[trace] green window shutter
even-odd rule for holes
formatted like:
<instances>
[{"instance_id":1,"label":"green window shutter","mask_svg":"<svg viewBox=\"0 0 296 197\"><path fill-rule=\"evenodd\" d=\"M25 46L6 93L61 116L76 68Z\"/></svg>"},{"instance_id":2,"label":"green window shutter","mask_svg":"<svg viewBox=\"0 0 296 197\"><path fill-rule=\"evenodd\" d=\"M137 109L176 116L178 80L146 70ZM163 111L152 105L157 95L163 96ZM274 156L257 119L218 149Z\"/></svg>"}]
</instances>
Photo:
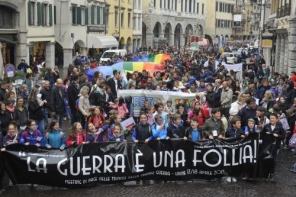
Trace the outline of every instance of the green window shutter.
<instances>
[{"instance_id":1,"label":"green window shutter","mask_svg":"<svg viewBox=\"0 0 296 197\"><path fill-rule=\"evenodd\" d=\"M52 4L49 4L49 25L52 26L53 25L52 16Z\"/></svg>"},{"instance_id":2,"label":"green window shutter","mask_svg":"<svg viewBox=\"0 0 296 197\"><path fill-rule=\"evenodd\" d=\"M45 19L47 18L44 18L43 14L45 13L43 13L45 6L45 4L41 3L41 25L44 26L46 25Z\"/></svg>"},{"instance_id":3,"label":"green window shutter","mask_svg":"<svg viewBox=\"0 0 296 197\"><path fill-rule=\"evenodd\" d=\"M86 8L85 11L85 25L89 24L88 23L88 8Z\"/></svg>"},{"instance_id":4,"label":"green window shutter","mask_svg":"<svg viewBox=\"0 0 296 197\"><path fill-rule=\"evenodd\" d=\"M56 6L54 6L54 24L56 24Z\"/></svg>"},{"instance_id":5,"label":"green window shutter","mask_svg":"<svg viewBox=\"0 0 296 197\"><path fill-rule=\"evenodd\" d=\"M81 7L77 7L77 24L81 25Z\"/></svg>"},{"instance_id":6,"label":"green window shutter","mask_svg":"<svg viewBox=\"0 0 296 197\"><path fill-rule=\"evenodd\" d=\"M102 19L104 26L106 23L106 13L107 15L106 11L106 7L103 7L103 19Z\"/></svg>"},{"instance_id":7,"label":"green window shutter","mask_svg":"<svg viewBox=\"0 0 296 197\"><path fill-rule=\"evenodd\" d=\"M94 24L94 18L95 6L91 6L91 24Z\"/></svg>"},{"instance_id":8,"label":"green window shutter","mask_svg":"<svg viewBox=\"0 0 296 197\"><path fill-rule=\"evenodd\" d=\"M97 6L97 24L100 24L100 6Z\"/></svg>"},{"instance_id":9,"label":"green window shutter","mask_svg":"<svg viewBox=\"0 0 296 197\"><path fill-rule=\"evenodd\" d=\"M38 20L37 18L38 22L38 26L41 26L42 24L42 10L41 3L39 2L37 2L37 12Z\"/></svg>"},{"instance_id":10,"label":"green window shutter","mask_svg":"<svg viewBox=\"0 0 296 197\"><path fill-rule=\"evenodd\" d=\"M76 7L74 6L72 6L72 24L74 24L75 26L76 22Z\"/></svg>"},{"instance_id":11,"label":"green window shutter","mask_svg":"<svg viewBox=\"0 0 296 197\"><path fill-rule=\"evenodd\" d=\"M31 1L28 1L28 24L31 25L32 25L32 21L33 23L31 16Z\"/></svg>"}]
</instances>

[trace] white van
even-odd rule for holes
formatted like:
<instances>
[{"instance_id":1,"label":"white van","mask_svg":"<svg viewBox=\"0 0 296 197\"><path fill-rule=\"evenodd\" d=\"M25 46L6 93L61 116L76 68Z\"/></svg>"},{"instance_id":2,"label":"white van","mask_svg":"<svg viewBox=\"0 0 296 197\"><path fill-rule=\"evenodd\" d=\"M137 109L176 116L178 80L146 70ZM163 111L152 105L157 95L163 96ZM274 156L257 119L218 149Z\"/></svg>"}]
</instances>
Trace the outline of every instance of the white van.
<instances>
[{"instance_id":1,"label":"white van","mask_svg":"<svg viewBox=\"0 0 296 197\"><path fill-rule=\"evenodd\" d=\"M126 49L116 49L112 50L106 50L103 54L100 59L100 63L104 62L102 61L107 61L111 59L114 55L123 56L125 56L127 53Z\"/></svg>"}]
</instances>

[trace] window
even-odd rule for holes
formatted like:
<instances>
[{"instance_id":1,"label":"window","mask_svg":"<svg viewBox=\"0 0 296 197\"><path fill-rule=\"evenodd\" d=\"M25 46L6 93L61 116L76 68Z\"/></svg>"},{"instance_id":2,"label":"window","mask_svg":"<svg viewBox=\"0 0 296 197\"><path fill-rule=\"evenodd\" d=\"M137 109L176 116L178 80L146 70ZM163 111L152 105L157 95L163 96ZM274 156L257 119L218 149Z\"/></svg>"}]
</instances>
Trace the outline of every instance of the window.
<instances>
[{"instance_id":1,"label":"window","mask_svg":"<svg viewBox=\"0 0 296 197\"><path fill-rule=\"evenodd\" d=\"M160 10L162 7L162 0L160 0Z\"/></svg>"},{"instance_id":2,"label":"window","mask_svg":"<svg viewBox=\"0 0 296 197\"><path fill-rule=\"evenodd\" d=\"M189 0L189 11L191 14L192 10L192 6L191 6L192 4L192 0Z\"/></svg>"},{"instance_id":3,"label":"window","mask_svg":"<svg viewBox=\"0 0 296 197\"><path fill-rule=\"evenodd\" d=\"M137 18L135 15L133 18L133 30L137 30L136 29L137 20L136 22Z\"/></svg>"},{"instance_id":4,"label":"window","mask_svg":"<svg viewBox=\"0 0 296 197\"><path fill-rule=\"evenodd\" d=\"M168 9L171 9L171 0L168 0Z\"/></svg>"},{"instance_id":5,"label":"window","mask_svg":"<svg viewBox=\"0 0 296 197\"><path fill-rule=\"evenodd\" d=\"M193 13L196 13L196 5L195 7L196 3L196 0L194 0L193 3Z\"/></svg>"},{"instance_id":6,"label":"window","mask_svg":"<svg viewBox=\"0 0 296 197\"><path fill-rule=\"evenodd\" d=\"M124 27L124 10L121 10L120 21L121 19L121 27Z\"/></svg>"},{"instance_id":7,"label":"window","mask_svg":"<svg viewBox=\"0 0 296 197\"><path fill-rule=\"evenodd\" d=\"M81 25L85 25L85 8L81 8L80 11L80 23Z\"/></svg>"},{"instance_id":8,"label":"window","mask_svg":"<svg viewBox=\"0 0 296 197\"><path fill-rule=\"evenodd\" d=\"M199 3L197 3L197 9L196 7L197 13L198 15L199 13Z\"/></svg>"},{"instance_id":9,"label":"window","mask_svg":"<svg viewBox=\"0 0 296 197\"><path fill-rule=\"evenodd\" d=\"M187 4L188 0L185 0L185 12L188 12L188 8Z\"/></svg>"},{"instance_id":10,"label":"window","mask_svg":"<svg viewBox=\"0 0 296 197\"><path fill-rule=\"evenodd\" d=\"M49 8L48 4L43 4L42 9L43 15L42 19L44 20L42 22L43 26L49 26L49 14L48 9L49 11L48 6Z\"/></svg>"},{"instance_id":11,"label":"window","mask_svg":"<svg viewBox=\"0 0 296 197\"><path fill-rule=\"evenodd\" d=\"M156 0L154 0L153 5L155 9L156 7Z\"/></svg>"},{"instance_id":12,"label":"window","mask_svg":"<svg viewBox=\"0 0 296 197\"><path fill-rule=\"evenodd\" d=\"M93 5L91 6L90 17L91 19L90 24L95 24L95 6Z\"/></svg>"},{"instance_id":13,"label":"window","mask_svg":"<svg viewBox=\"0 0 296 197\"><path fill-rule=\"evenodd\" d=\"M14 25L13 24L13 13L10 9L6 9L8 8L0 5L0 29L12 29Z\"/></svg>"},{"instance_id":14,"label":"window","mask_svg":"<svg viewBox=\"0 0 296 197\"><path fill-rule=\"evenodd\" d=\"M118 8L116 8L115 11L115 26L118 27L118 15L119 17L118 12Z\"/></svg>"},{"instance_id":15,"label":"window","mask_svg":"<svg viewBox=\"0 0 296 197\"><path fill-rule=\"evenodd\" d=\"M56 24L56 6L54 6L54 24Z\"/></svg>"},{"instance_id":16,"label":"window","mask_svg":"<svg viewBox=\"0 0 296 197\"><path fill-rule=\"evenodd\" d=\"M167 7L167 0L164 0L164 9L168 8Z\"/></svg>"},{"instance_id":17,"label":"window","mask_svg":"<svg viewBox=\"0 0 296 197\"><path fill-rule=\"evenodd\" d=\"M204 3L202 3L202 15L204 15Z\"/></svg>"},{"instance_id":18,"label":"window","mask_svg":"<svg viewBox=\"0 0 296 197\"><path fill-rule=\"evenodd\" d=\"M181 0L181 9L182 13L183 11L184 5L183 7L184 0Z\"/></svg>"},{"instance_id":19,"label":"window","mask_svg":"<svg viewBox=\"0 0 296 197\"><path fill-rule=\"evenodd\" d=\"M175 9L177 12L177 4L178 4L177 0L175 0Z\"/></svg>"},{"instance_id":20,"label":"window","mask_svg":"<svg viewBox=\"0 0 296 197\"><path fill-rule=\"evenodd\" d=\"M37 6L35 5L38 5L34 2L29 1L28 4L28 24L31 25L37 25ZM2 11L1 9L1 12L4 12L5 10Z\"/></svg>"},{"instance_id":21,"label":"window","mask_svg":"<svg viewBox=\"0 0 296 197\"><path fill-rule=\"evenodd\" d=\"M132 27L131 26L131 12L128 12L128 28Z\"/></svg>"},{"instance_id":22,"label":"window","mask_svg":"<svg viewBox=\"0 0 296 197\"><path fill-rule=\"evenodd\" d=\"M219 12L222 12L222 3L220 2L219 8Z\"/></svg>"},{"instance_id":23,"label":"window","mask_svg":"<svg viewBox=\"0 0 296 197\"><path fill-rule=\"evenodd\" d=\"M105 8L104 7L100 7L100 24L104 24Z\"/></svg>"},{"instance_id":24,"label":"window","mask_svg":"<svg viewBox=\"0 0 296 197\"><path fill-rule=\"evenodd\" d=\"M218 7L219 9L218 5L219 5L217 1L216 3L216 12L218 12Z\"/></svg>"},{"instance_id":25,"label":"window","mask_svg":"<svg viewBox=\"0 0 296 197\"><path fill-rule=\"evenodd\" d=\"M72 6L72 24L75 25L77 24L77 7L76 6Z\"/></svg>"}]
</instances>

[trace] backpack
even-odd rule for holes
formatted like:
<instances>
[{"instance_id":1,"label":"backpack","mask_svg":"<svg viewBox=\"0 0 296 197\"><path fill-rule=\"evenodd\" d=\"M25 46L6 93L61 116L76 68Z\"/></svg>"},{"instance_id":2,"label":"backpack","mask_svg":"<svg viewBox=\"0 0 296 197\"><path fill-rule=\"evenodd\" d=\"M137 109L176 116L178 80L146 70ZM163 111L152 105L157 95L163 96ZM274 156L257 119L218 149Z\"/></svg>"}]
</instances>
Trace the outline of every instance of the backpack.
<instances>
[{"instance_id":1,"label":"backpack","mask_svg":"<svg viewBox=\"0 0 296 197\"><path fill-rule=\"evenodd\" d=\"M28 131L26 129L23 133L24 135L25 140L26 139L28 135ZM38 136L38 130L35 130L35 135L37 139Z\"/></svg>"},{"instance_id":2,"label":"backpack","mask_svg":"<svg viewBox=\"0 0 296 197\"><path fill-rule=\"evenodd\" d=\"M79 110L79 100L78 98L75 102L75 106L76 110Z\"/></svg>"}]
</instances>

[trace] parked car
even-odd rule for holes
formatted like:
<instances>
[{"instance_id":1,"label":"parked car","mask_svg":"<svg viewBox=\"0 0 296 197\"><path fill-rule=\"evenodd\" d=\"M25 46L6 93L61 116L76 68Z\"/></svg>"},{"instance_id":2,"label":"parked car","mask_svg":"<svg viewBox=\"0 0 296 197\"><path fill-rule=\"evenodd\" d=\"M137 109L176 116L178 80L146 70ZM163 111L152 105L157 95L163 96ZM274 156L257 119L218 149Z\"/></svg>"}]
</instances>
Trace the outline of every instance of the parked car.
<instances>
[{"instance_id":1,"label":"parked car","mask_svg":"<svg viewBox=\"0 0 296 197\"><path fill-rule=\"evenodd\" d=\"M223 58L226 57L226 63L231 64L232 64L237 61L237 58L234 53L230 52L225 52L221 54L222 59Z\"/></svg>"}]
</instances>

